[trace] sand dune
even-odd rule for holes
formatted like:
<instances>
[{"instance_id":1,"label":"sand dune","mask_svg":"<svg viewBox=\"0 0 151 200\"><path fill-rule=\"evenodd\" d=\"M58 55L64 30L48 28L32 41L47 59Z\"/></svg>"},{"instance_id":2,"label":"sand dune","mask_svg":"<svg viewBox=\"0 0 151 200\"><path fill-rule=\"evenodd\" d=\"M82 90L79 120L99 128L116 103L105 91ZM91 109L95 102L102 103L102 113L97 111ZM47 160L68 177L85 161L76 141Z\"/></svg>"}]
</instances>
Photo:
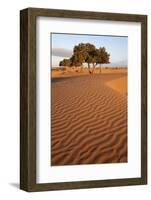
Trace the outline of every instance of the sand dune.
<instances>
[{"instance_id":1,"label":"sand dune","mask_svg":"<svg viewBox=\"0 0 151 200\"><path fill-rule=\"evenodd\" d=\"M127 76L113 80L109 81L107 84L108 86L116 90L122 94L127 95Z\"/></svg>"},{"instance_id":2,"label":"sand dune","mask_svg":"<svg viewBox=\"0 0 151 200\"><path fill-rule=\"evenodd\" d=\"M86 75L74 77L52 78L52 106L51 121L52 125L51 130L51 165L67 165L84 164L107 163L112 163L127 162L127 98L126 93L121 93L116 89L117 85L128 79L126 73L121 73L113 74L102 74ZM110 87L112 80L114 83L117 79L118 83L114 84L116 87Z\"/></svg>"}]
</instances>

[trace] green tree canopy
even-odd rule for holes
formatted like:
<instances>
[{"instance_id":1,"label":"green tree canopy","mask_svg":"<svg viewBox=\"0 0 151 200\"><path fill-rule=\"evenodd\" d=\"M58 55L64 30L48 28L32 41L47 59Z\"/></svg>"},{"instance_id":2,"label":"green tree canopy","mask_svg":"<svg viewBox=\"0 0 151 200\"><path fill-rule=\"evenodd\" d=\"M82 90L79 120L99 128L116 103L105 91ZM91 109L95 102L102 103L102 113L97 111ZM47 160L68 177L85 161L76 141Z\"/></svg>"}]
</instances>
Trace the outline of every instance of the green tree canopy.
<instances>
[{"instance_id":1,"label":"green tree canopy","mask_svg":"<svg viewBox=\"0 0 151 200\"><path fill-rule=\"evenodd\" d=\"M93 72L95 68L99 63L100 67L101 70L101 64L109 63L110 55L106 50L106 48L105 47L101 47L97 49L93 44L87 43L81 43L77 45L76 45L73 50L73 55L68 59L63 59L60 63L59 65L62 66L73 66L78 67L76 66L81 66L84 64L82 63L87 63L88 67L89 73L93 73ZM92 71L90 68L91 64L92 66Z\"/></svg>"},{"instance_id":2,"label":"green tree canopy","mask_svg":"<svg viewBox=\"0 0 151 200\"><path fill-rule=\"evenodd\" d=\"M59 66L71 66L71 60L69 59L62 59L64 60L60 61Z\"/></svg>"}]
</instances>

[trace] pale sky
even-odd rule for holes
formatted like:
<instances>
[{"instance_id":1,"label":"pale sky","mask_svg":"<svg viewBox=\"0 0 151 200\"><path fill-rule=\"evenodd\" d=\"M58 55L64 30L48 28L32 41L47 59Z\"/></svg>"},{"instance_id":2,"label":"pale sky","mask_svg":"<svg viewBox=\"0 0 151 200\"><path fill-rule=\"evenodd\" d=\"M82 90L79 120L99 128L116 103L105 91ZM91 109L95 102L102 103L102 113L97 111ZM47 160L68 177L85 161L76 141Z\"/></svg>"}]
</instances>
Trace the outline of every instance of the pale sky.
<instances>
[{"instance_id":1,"label":"pale sky","mask_svg":"<svg viewBox=\"0 0 151 200\"><path fill-rule=\"evenodd\" d=\"M128 58L128 37L126 36L112 36L94 35L74 34L73 34L52 33L51 32L50 38L50 42L52 53L51 51L52 59L52 66L58 66L60 61L64 59L65 58L70 58L72 55L73 50L74 46L79 44L80 43L89 43L94 44L97 48L102 47L104 46L109 54L110 54L110 66L127 66Z\"/></svg>"}]
</instances>

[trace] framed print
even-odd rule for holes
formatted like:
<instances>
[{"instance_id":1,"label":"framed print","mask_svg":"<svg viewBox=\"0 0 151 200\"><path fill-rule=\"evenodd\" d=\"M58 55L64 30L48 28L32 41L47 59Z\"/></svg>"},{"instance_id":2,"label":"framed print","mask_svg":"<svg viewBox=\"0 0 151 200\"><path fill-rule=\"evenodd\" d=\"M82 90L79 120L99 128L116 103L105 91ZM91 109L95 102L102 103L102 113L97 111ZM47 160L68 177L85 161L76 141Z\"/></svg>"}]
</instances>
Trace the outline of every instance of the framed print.
<instances>
[{"instance_id":1,"label":"framed print","mask_svg":"<svg viewBox=\"0 0 151 200\"><path fill-rule=\"evenodd\" d=\"M147 15L109 13L81 11L28 8L20 11L20 188L26 191L38 191L105 187L147 184Z\"/></svg>"}]
</instances>

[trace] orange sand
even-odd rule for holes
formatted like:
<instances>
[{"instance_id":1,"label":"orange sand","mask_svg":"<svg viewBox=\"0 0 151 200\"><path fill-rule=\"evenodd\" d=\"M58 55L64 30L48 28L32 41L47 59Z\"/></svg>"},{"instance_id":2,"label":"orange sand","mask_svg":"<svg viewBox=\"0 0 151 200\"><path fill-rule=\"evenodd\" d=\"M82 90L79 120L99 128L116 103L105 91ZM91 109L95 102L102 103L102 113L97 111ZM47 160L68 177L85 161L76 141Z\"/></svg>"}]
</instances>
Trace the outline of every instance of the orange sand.
<instances>
[{"instance_id":1,"label":"orange sand","mask_svg":"<svg viewBox=\"0 0 151 200\"><path fill-rule=\"evenodd\" d=\"M51 130L51 165L69 165L86 164L109 163L116 163L127 162L127 90L127 72L117 73L107 73L88 75L83 75L71 77L66 77L52 78L52 106L51 121L52 125Z\"/></svg>"},{"instance_id":2,"label":"orange sand","mask_svg":"<svg viewBox=\"0 0 151 200\"><path fill-rule=\"evenodd\" d=\"M118 79L112 80L107 83L107 87L108 86L116 90L122 94L127 95L127 76L123 77Z\"/></svg>"},{"instance_id":3,"label":"orange sand","mask_svg":"<svg viewBox=\"0 0 151 200\"><path fill-rule=\"evenodd\" d=\"M57 69L52 69L51 72L51 77L61 77L74 76L85 75L89 74L89 72L87 68L83 68L79 67L76 68L72 67L73 68L69 67L67 67L63 69L55 68ZM127 73L127 68L122 68L116 67L118 68L101 68L101 73L105 74L108 73L113 73L111 74L115 73L117 74L118 73ZM94 74L100 74L100 68L97 68L94 70Z\"/></svg>"}]
</instances>

